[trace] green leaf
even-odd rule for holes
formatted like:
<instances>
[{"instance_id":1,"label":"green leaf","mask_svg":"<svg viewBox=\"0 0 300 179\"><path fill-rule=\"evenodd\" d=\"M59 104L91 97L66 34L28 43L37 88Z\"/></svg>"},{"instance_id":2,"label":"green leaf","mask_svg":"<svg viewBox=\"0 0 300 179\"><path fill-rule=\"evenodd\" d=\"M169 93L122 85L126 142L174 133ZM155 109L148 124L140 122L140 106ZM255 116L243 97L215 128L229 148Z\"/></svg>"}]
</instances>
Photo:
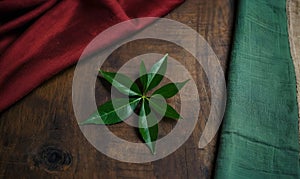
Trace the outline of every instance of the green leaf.
<instances>
[{"instance_id":1,"label":"green leaf","mask_svg":"<svg viewBox=\"0 0 300 179\"><path fill-rule=\"evenodd\" d=\"M167 109L165 113L165 117L167 117L173 119L182 119L182 118L178 112L171 106L167 104Z\"/></svg>"},{"instance_id":2,"label":"green leaf","mask_svg":"<svg viewBox=\"0 0 300 179\"><path fill-rule=\"evenodd\" d=\"M141 93L136 83L133 82L130 78L123 74L111 72L107 72L100 70L99 71L103 77L104 78L114 86L117 90L126 95L132 96L136 96L137 95L141 96Z\"/></svg>"},{"instance_id":3,"label":"green leaf","mask_svg":"<svg viewBox=\"0 0 300 179\"><path fill-rule=\"evenodd\" d=\"M163 96L164 98L168 98L172 97L178 93L178 91L190 80L185 80L187 81L176 83L170 83L163 86L155 91L152 95L159 94Z\"/></svg>"},{"instance_id":4,"label":"green leaf","mask_svg":"<svg viewBox=\"0 0 300 179\"><path fill-rule=\"evenodd\" d=\"M149 91L155 87L160 83L164 76L166 72L167 66L167 60L168 54L166 54L163 58L153 65L148 74L147 85L145 92L145 93Z\"/></svg>"},{"instance_id":5,"label":"green leaf","mask_svg":"<svg viewBox=\"0 0 300 179\"><path fill-rule=\"evenodd\" d=\"M157 98L155 100L155 97L151 97L151 99L149 101L151 109L154 109L156 112L165 117L177 120L178 119L182 119L182 118L178 112L171 106L170 105L165 103L164 105L164 101L161 101L161 100ZM166 106L166 107L164 106L165 104Z\"/></svg>"},{"instance_id":6,"label":"green leaf","mask_svg":"<svg viewBox=\"0 0 300 179\"><path fill-rule=\"evenodd\" d=\"M139 131L144 141L151 151L153 155L154 153L155 155L155 141L157 140L158 136L158 125L157 123L158 121L156 117L153 113L148 114L149 110L150 110L149 105L145 99L143 99L143 100L139 116Z\"/></svg>"},{"instance_id":7,"label":"green leaf","mask_svg":"<svg viewBox=\"0 0 300 179\"><path fill-rule=\"evenodd\" d=\"M93 113L84 121L80 123L79 124L79 125L90 124L115 124L121 122L129 117L133 112L141 99L141 98L136 99L120 98L116 98L114 99L109 101L99 106L97 111Z\"/></svg>"},{"instance_id":8,"label":"green leaf","mask_svg":"<svg viewBox=\"0 0 300 179\"><path fill-rule=\"evenodd\" d=\"M145 65L143 61L141 61L140 68L140 81L143 87L143 90L144 92L147 86L147 78L148 80L147 75L147 71Z\"/></svg>"}]
</instances>

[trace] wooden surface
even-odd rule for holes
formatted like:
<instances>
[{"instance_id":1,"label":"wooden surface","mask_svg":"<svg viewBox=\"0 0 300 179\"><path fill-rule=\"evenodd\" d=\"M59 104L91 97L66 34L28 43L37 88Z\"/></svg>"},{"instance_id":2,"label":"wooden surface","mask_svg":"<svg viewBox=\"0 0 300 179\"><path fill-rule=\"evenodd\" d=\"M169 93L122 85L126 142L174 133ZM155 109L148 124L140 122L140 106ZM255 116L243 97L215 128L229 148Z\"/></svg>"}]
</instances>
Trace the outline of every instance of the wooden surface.
<instances>
[{"instance_id":1,"label":"wooden surface","mask_svg":"<svg viewBox=\"0 0 300 179\"><path fill-rule=\"evenodd\" d=\"M112 54L102 68L110 70L116 70L128 60L138 55L151 52L162 53L168 52L173 57L187 66L195 81L197 82L201 105L201 111L197 126L188 140L180 148L170 155L162 159L150 163L140 164L123 163L108 157L99 152L85 139L78 126L72 109L72 82L74 66L60 73L42 85L10 108L2 113L0 117L0 141L1 145L0 152L0 178L11 178L22 177L33 178L51 177L68 178L212 178L217 147L217 137L204 149L200 150L197 146L210 109L210 92L206 77L200 66L184 62L194 58L179 47L169 43L155 40L141 40L126 44ZM235 0L186 0L186 2L165 17L184 23L198 31L209 43L219 58L224 71L227 67L234 18ZM118 124L110 127L111 132L129 141L139 141L134 129L125 124ZM98 83L96 98L98 103L103 103L103 96L109 96L109 92L101 87L101 83ZM170 122L160 123L160 138L171 130L174 123ZM176 97L169 101L177 108L181 106L176 102Z\"/></svg>"}]
</instances>

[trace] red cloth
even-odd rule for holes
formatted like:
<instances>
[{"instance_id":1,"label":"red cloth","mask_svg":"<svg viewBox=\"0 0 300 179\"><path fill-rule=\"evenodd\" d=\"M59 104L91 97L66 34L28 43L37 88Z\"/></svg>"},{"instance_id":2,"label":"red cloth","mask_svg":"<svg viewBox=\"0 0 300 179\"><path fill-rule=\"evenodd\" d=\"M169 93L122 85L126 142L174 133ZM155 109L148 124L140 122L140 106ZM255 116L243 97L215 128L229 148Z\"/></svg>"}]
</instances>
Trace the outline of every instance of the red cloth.
<instances>
[{"instance_id":1,"label":"red cloth","mask_svg":"<svg viewBox=\"0 0 300 179\"><path fill-rule=\"evenodd\" d=\"M146 17L156 17L163 16L182 2L184 0L67 0L63 1L53 0L5 0L0 2L0 112L7 108L39 85L44 81L65 68L73 64L79 59L80 55L87 44L99 33L109 27L115 24L131 18Z\"/></svg>"}]
</instances>

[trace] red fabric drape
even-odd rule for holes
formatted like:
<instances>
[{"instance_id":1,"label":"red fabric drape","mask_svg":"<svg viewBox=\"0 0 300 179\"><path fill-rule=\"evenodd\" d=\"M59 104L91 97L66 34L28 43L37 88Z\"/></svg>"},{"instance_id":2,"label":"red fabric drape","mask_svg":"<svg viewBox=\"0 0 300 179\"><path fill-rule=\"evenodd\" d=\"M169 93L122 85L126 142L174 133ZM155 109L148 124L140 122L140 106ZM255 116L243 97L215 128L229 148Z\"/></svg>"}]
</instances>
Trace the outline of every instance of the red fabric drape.
<instances>
[{"instance_id":1,"label":"red fabric drape","mask_svg":"<svg viewBox=\"0 0 300 179\"><path fill-rule=\"evenodd\" d=\"M81 53L85 47L94 37L107 28L115 24L132 18L145 17L156 17L163 16L182 2L184 0L67 0L63 1L55 0L5 0L0 2L0 111L2 111L27 94L44 81L63 69L76 62L79 58Z\"/></svg>"}]
</instances>

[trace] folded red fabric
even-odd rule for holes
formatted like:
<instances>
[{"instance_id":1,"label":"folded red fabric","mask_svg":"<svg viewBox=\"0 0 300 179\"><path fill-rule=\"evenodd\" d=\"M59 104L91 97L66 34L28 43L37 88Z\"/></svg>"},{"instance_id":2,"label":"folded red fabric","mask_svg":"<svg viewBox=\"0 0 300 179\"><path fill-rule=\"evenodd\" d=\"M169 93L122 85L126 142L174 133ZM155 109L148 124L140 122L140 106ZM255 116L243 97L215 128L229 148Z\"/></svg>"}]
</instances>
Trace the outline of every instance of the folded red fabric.
<instances>
[{"instance_id":1,"label":"folded red fabric","mask_svg":"<svg viewBox=\"0 0 300 179\"><path fill-rule=\"evenodd\" d=\"M132 18L145 17L158 17L164 15L181 3L184 0L85 0L87 1L75 0L62 1L56 0L5 0L0 2L0 105L0 111L2 111L30 92L44 81L65 68L75 63L79 58L81 53L87 44L98 34L107 28L115 24Z\"/></svg>"}]
</instances>

